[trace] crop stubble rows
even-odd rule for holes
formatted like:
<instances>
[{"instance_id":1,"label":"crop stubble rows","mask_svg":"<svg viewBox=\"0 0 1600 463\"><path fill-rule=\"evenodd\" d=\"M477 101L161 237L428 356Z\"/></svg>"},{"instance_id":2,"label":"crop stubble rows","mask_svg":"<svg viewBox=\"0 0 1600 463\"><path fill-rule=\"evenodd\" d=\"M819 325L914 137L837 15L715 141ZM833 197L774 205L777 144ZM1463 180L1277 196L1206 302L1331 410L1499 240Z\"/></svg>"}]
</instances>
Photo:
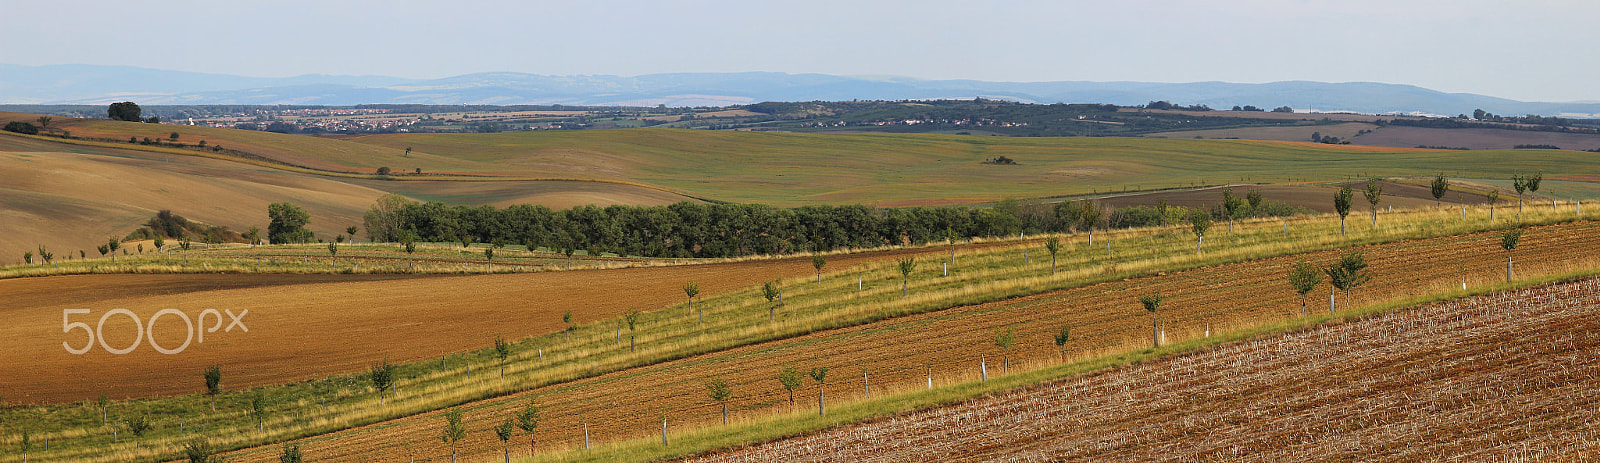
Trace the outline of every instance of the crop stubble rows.
<instances>
[{"instance_id":1,"label":"crop stubble rows","mask_svg":"<svg viewBox=\"0 0 1600 463\"><path fill-rule=\"evenodd\" d=\"M1070 379L870 423L776 442L693 460L704 462L785 461L1079 461L1098 459L1121 461L1541 461L1595 458L1600 435L1594 427L1600 395L1591 385L1600 377L1600 310L1600 280L1592 279L1445 302L1352 323L1327 325L1301 332L1227 345L1205 352Z\"/></svg>"}]
</instances>

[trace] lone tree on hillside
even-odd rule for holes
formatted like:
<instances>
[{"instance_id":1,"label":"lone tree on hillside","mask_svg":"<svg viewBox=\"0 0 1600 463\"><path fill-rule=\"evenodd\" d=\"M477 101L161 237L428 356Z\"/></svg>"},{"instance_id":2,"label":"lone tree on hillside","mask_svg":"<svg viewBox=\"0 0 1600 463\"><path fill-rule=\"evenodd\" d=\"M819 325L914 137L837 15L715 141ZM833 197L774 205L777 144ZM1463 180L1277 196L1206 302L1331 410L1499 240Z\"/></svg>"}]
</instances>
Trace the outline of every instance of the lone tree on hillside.
<instances>
[{"instance_id":1,"label":"lone tree on hillside","mask_svg":"<svg viewBox=\"0 0 1600 463\"><path fill-rule=\"evenodd\" d=\"M1003 374L1008 374L1009 366L1009 349L1016 344L1016 337L1013 328L1008 327L1004 333L997 333L994 344L1002 349L1003 359Z\"/></svg>"},{"instance_id":2,"label":"lone tree on hillside","mask_svg":"<svg viewBox=\"0 0 1600 463\"><path fill-rule=\"evenodd\" d=\"M812 368L809 372L809 376L817 382L819 387L818 406L819 416L825 415L824 396L824 389L825 379L828 371L828 367L818 367L816 368Z\"/></svg>"},{"instance_id":3,"label":"lone tree on hillside","mask_svg":"<svg viewBox=\"0 0 1600 463\"><path fill-rule=\"evenodd\" d=\"M1191 230L1197 237L1197 242L1196 251L1200 253L1204 235L1211 225L1211 215L1202 209L1204 208L1197 208L1191 212L1189 219L1191 226Z\"/></svg>"},{"instance_id":4,"label":"lone tree on hillside","mask_svg":"<svg viewBox=\"0 0 1600 463\"><path fill-rule=\"evenodd\" d=\"M50 116L40 116L34 120L38 123L40 129L49 132L49 125L53 122L53 118Z\"/></svg>"},{"instance_id":5,"label":"lone tree on hillside","mask_svg":"<svg viewBox=\"0 0 1600 463\"><path fill-rule=\"evenodd\" d=\"M1432 182L1430 190L1432 195L1436 200L1436 205L1442 205L1441 199L1450 190L1450 185L1443 173L1439 173Z\"/></svg>"},{"instance_id":6,"label":"lone tree on hillside","mask_svg":"<svg viewBox=\"0 0 1600 463\"><path fill-rule=\"evenodd\" d=\"M1056 261L1057 255L1061 249L1061 244L1059 238L1052 236L1046 240L1045 247L1051 256L1052 259L1051 270L1052 275L1056 270Z\"/></svg>"},{"instance_id":7,"label":"lone tree on hillside","mask_svg":"<svg viewBox=\"0 0 1600 463\"><path fill-rule=\"evenodd\" d=\"M913 258L908 256L908 257L897 259L897 266L899 271L903 277L902 297L905 297L907 293L909 279L909 275L913 272L915 263Z\"/></svg>"},{"instance_id":8,"label":"lone tree on hillside","mask_svg":"<svg viewBox=\"0 0 1600 463\"><path fill-rule=\"evenodd\" d=\"M538 410L531 400L515 416L517 428L530 438L530 455L536 454L536 441L534 435L540 419Z\"/></svg>"},{"instance_id":9,"label":"lone tree on hillside","mask_svg":"<svg viewBox=\"0 0 1600 463\"><path fill-rule=\"evenodd\" d=\"M1231 187L1223 190L1224 201L1223 206L1228 219L1228 230L1230 234L1233 233L1233 226L1234 218L1238 215L1239 211L1244 204L1242 199L1235 196Z\"/></svg>"},{"instance_id":10,"label":"lone tree on hillside","mask_svg":"<svg viewBox=\"0 0 1600 463\"><path fill-rule=\"evenodd\" d=\"M220 366L215 364L208 367L205 371L203 375L207 391L207 395L211 397L211 408L215 412L215 398L222 391L221 386L222 372Z\"/></svg>"},{"instance_id":11,"label":"lone tree on hillside","mask_svg":"<svg viewBox=\"0 0 1600 463\"><path fill-rule=\"evenodd\" d=\"M154 427L147 415L142 414L126 420L126 425L129 431L135 438L135 449L138 449L139 445L138 439L143 437L141 436Z\"/></svg>"},{"instance_id":12,"label":"lone tree on hillside","mask_svg":"<svg viewBox=\"0 0 1600 463\"><path fill-rule=\"evenodd\" d=\"M1486 201L1490 206L1490 221L1494 220L1495 210L1495 205L1500 197L1498 190L1490 189L1488 193L1485 194Z\"/></svg>"},{"instance_id":13,"label":"lone tree on hillside","mask_svg":"<svg viewBox=\"0 0 1600 463\"><path fill-rule=\"evenodd\" d=\"M1302 299L1302 317L1308 316L1308 305L1306 300L1308 293L1314 290L1317 285L1321 283L1321 273L1314 267L1310 264L1304 261L1297 261L1295 265L1289 272L1289 282L1295 289Z\"/></svg>"},{"instance_id":14,"label":"lone tree on hillside","mask_svg":"<svg viewBox=\"0 0 1600 463\"><path fill-rule=\"evenodd\" d=\"M249 406L250 414L255 418L258 423L258 431L264 431L264 421L267 405L267 399L263 392L258 392L250 397Z\"/></svg>"},{"instance_id":15,"label":"lone tree on hillside","mask_svg":"<svg viewBox=\"0 0 1600 463\"><path fill-rule=\"evenodd\" d=\"M500 377L504 379L504 366L506 361L511 353L511 345L505 341L498 334L494 341L494 346L495 354L500 363Z\"/></svg>"},{"instance_id":16,"label":"lone tree on hillside","mask_svg":"<svg viewBox=\"0 0 1600 463\"><path fill-rule=\"evenodd\" d=\"M373 364L368 373L368 376L374 387L380 394L380 406L386 405L385 393L393 387L395 382L395 378L396 366L391 364L385 359L380 362Z\"/></svg>"},{"instance_id":17,"label":"lone tree on hillside","mask_svg":"<svg viewBox=\"0 0 1600 463\"><path fill-rule=\"evenodd\" d=\"M1369 203L1372 215L1372 225L1376 225L1378 206L1382 199L1383 189L1378 178L1370 178L1367 183L1366 188L1363 192L1365 198Z\"/></svg>"},{"instance_id":18,"label":"lone tree on hillside","mask_svg":"<svg viewBox=\"0 0 1600 463\"><path fill-rule=\"evenodd\" d=\"M707 389L709 398L721 404L723 425L728 425L728 417L726 400L731 397L731 393L726 382L719 378L707 383Z\"/></svg>"},{"instance_id":19,"label":"lone tree on hillside","mask_svg":"<svg viewBox=\"0 0 1600 463\"><path fill-rule=\"evenodd\" d=\"M1347 305L1350 305L1350 292L1368 281L1371 276L1367 270L1368 264L1364 261L1364 256L1361 252L1352 251L1341 256L1339 260L1323 270L1328 275L1331 286L1346 295ZM1330 292L1330 313L1334 312L1335 305L1332 292Z\"/></svg>"},{"instance_id":20,"label":"lone tree on hillside","mask_svg":"<svg viewBox=\"0 0 1600 463\"><path fill-rule=\"evenodd\" d=\"M1069 325L1062 325L1058 333L1054 337L1054 341L1060 351L1062 361L1066 362L1066 355L1064 346L1070 341L1071 334Z\"/></svg>"},{"instance_id":21,"label":"lone tree on hillside","mask_svg":"<svg viewBox=\"0 0 1600 463\"><path fill-rule=\"evenodd\" d=\"M820 254L812 255L812 264L816 271L817 283L821 283L820 277L820 273L823 268L826 264L826 258Z\"/></svg>"},{"instance_id":22,"label":"lone tree on hillside","mask_svg":"<svg viewBox=\"0 0 1600 463\"><path fill-rule=\"evenodd\" d=\"M769 321L773 320L775 316L775 307L777 306L772 303L779 298L781 293L776 280L763 283L762 292L764 297L768 303L769 307Z\"/></svg>"},{"instance_id":23,"label":"lone tree on hillside","mask_svg":"<svg viewBox=\"0 0 1600 463\"><path fill-rule=\"evenodd\" d=\"M302 243L310 241L313 233L303 227L309 222L310 214L292 203L284 202L270 204L268 208L269 221L268 232L269 241L273 244Z\"/></svg>"},{"instance_id":24,"label":"lone tree on hillside","mask_svg":"<svg viewBox=\"0 0 1600 463\"><path fill-rule=\"evenodd\" d=\"M1506 278L1508 283L1512 282L1513 276L1512 252L1516 248L1523 234L1523 230L1519 229L1515 229L1509 231L1502 235L1501 244L1502 248L1507 252L1507 259Z\"/></svg>"},{"instance_id":25,"label":"lone tree on hillside","mask_svg":"<svg viewBox=\"0 0 1600 463\"><path fill-rule=\"evenodd\" d=\"M1093 238L1094 229L1100 222L1104 214L1104 210L1096 203L1083 200L1081 205L1078 209L1079 227L1089 231L1089 245L1093 244Z\"/></svg>"},{"instance_id":26,"label":"lone tree on hillside","mask_svg":"<svg viewBox=\"0 0 1600 463\"><path fill-rule=\"evenodd\" d=\"M513 433L515 429L512 418L506 417L502 424L494 426L493 429L498 439L502 441L505 463L509 463L509 440L513 437Z\"/></svg>"},{"instance_id":27,"label":"lone tree on hillside","mask_svg":"<svg viewBox=\"0 0 1600 463\"><path fill-rule=\"evenodd\" d=\"M629 329L630 339L630 351L634 351L636 347L636 327L642 313L636 309L631 309L625 313L625 321Z\"/></svg>"},{"instance_id":28,"label":"lone tree on hillside","mask_svg":"<svg viewBox=\"0 0 1600 463\"><path fill-rule=\"evenodd\" d=\"M1341 236L1345 236L1346 231L1345 220L1349 213L1351 208L1353 196L1353 190L1348 186L1343 186L1336 194L1334 200L1335 208L1341 219Z\"/></svg>"},{"instance_id":29,"label":"lone tree on hillside","mask_svg":"<svg viewBox=\"0 0 1600 463\"><path fill-rule=\"evenodd\" d=\"M1160 326L1158 316L1159 307L1164 299L1161 293L1157 292L1152 294L1140 297L1139 299L1144 309L1148 311L1152 316L1152 333L1153 347L1160 347Z\"/></svg>"},{"instance_id":30,"label":"lone tree on hillside","mask_svg":"<svg viewBox=\"0 0 1600 463\"><path fill-rule=\"evenodd\" d=\"M144 122L141 108L136 104L132 102L120 102L110 104L108 108L108 118L115 121Z\"/></svg>"},{"instance_id":31,"label":"lone tree on hillside","mask_svg":"<svg viewBox=\"0 0 1600 463\"><path fill-rule=\"evenodd\" d=\"M683 290L687 297L688 301L688 306L692 311L694 307L693 304L694 299L699 293L698 285L691 280L684 285ZM699 315L699 322L703 324L703 311Z\"/></svg>"},{"instance_id":32,"label":"lone tree on hillside","mask_svg":"<svg viewBox=\"0 0 1600 463\"><path fill-rule=\"evenodd\" d=\"M572 310L567 310L563 316L563 322L567 325L564 331L564 340L570 341L570 333L575 329L572 322L573 316Z\"/></svg>"},{"instance_id":33,"label":"lone tree on hillside","mask_svg":"<svg viewBox=\"0 0 1600 463\"><path fill-rule=\"evenodd\" d=\"M794 392L803 386L803 375L798 369L791 365L787 365L779 372L778 379L782 386L788 391L791 405L795 404Z\"/></svg>"},{"instance_id":34,"label":"lone tree on hillside","mask_svg":"<svg viewBox=\"0 0 1600 463\"><path fill-rule=\"evenodd\" d=\"M1518 174L1512 174L1513 188L1517 191L1518 197L1518 214L1522 212L1523 196L1526 192L1528 187L1527 178L1526 176Z\"/></svg>"},{"instance_id":35,"label":"lone tree on hillside","mask_svg":"<svg viewBox=\"0 0 1600 463\"><path fill-rule=\"evenodd\" d=\"M445 413L446 425L440 436L442 441L451 447L452 457L452 463L455 463L457 458L457 444L465 438L467 432L461 423L461 410L451 410Z\"/></svg>"}]
</instances>

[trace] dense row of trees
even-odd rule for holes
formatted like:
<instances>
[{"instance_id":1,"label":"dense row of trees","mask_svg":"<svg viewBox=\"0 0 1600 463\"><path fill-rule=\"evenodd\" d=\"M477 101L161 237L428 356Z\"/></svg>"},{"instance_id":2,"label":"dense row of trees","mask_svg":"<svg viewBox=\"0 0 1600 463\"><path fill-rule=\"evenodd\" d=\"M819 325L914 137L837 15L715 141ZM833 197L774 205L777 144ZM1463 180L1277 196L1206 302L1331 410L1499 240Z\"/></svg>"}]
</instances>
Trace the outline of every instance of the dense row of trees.
<instances>
[{"instance_id":1,"label":"dense row of trees","mask_svg":"<svg viewBox=\"0 0 1600 463\"><path fill-rule=\"evenodd\" d=\"M541 205L515 205L508 208L453 206L435 202L417 203L395 194L381 198L366 214L364 226L370 239L379 243L416 241L511 244L562 251L583 249L592 255L604 252L655 257L723 257L931 243L974 237L1010 236L1025 233L1084 231L1096 228L1144 226L1184 222L1191 211L1180 207L1137 207L1108 212L1093 202L1072 201L1049 205L1005 200L990 208L959 208L939 207L879 209L861 205L813 206L787 209L758 204L697 204L684 202L666 206L583 206L557 211ZM1281 216L1308 211L1274 202L1264 202L1257 193L1226 211L1220 207L1206 212L1220 220L1257 216ZM278 236L277 228L270 228L271 236Z\"/></svg>"},{"instance_id":2,"label":"dense row of trees","mask_svg":"<svg viewBox=\"0 0 1600 463\"><path fill-rule=\"evenodd\" d=\"M757 204L696 204L687 202L655 207L612 206L608 207L584 206L560 211L537 205L517 205L502 209L413 202L399 196L384 196L366 215L365 224L370 240L396 242L408 240L518 244L561 250L571 249L659 257L718 257L923 243L946 240L948 231L962 237L1011 235L1032 230L1062 230L1053 209L1037 207L1025 214L1014 200L984 209L933 208L876 209L865 206L814 206L786 209Z\"/></svg>"}]
</instances>

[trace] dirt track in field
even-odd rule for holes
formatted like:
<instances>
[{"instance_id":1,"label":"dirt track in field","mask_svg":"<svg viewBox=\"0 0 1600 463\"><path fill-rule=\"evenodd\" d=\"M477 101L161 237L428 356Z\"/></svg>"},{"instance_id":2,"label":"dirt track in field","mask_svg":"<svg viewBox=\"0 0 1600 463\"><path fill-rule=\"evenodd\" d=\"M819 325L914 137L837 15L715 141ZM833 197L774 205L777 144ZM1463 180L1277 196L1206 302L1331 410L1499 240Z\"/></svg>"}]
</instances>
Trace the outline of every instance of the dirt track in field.
<instances>
[{"instance_id":1,"label":"dirt track in field","mask_svg":"<svg viewBox=\"0 0 1600 463\"><path fill-rule=\"evenodd\" d=\"M861 396L861 368L867 368L875 388L922 388L925 369L931 367L936 383L976 379L979 355L987 355L990 375L1003 372L994 335L1013 328L1019 341L1009 354L1011 365L1021 368L1056 362L1060 355L1051 338L1064 323L1074 327L1068 355L1076 357L1149 345L1151 317L1137 306L1136 297L1157 290L1168 297L1161 310L1169 341L1202 336L1208 322L1216 331L1299 315L1299 299L1283 278L1298 258L1320 263L1334 259L1335 251L1316 253L1217 266L1053 292L899 318L718 352L543 388L462 406L469 435L462 448L469 461L497 458L501 449L490 428L532 399L542 408L539 447L568 449L581 446L584 421L598 445L625 438L646 437L659 430L658 414L670 416L675 430L716 424L718 408L706 395L704 384L713 378L726 379L734 396L729 403L734 419L792 410L814 410L817 388L808 378L793 407L775 377L783 365L832 367L826 388L829 403ZM1368 287L1356 293L1355 304L1381 301L1459 286L1464 266L1473 286L1499 281L1504 275L1504 253L1498 248L1498 235L1481 234L1365 247L1375 277ZM441 421L438 411L339 432L304 441L308 454L330 461L406 460L405 444L420 458L447 458L449 450L436 440L416 437L434 435ZM1529 274L1597 265L1591 255L1600 250L1599 223L1532 228L1518 252L1519 268ZM241 451L239 461L270 461L275 446ZM1311 297L1311 310L1327 310L1326 284ZM512 454L526 455L526 442Z\"/></svg>"},{"instance_id":2,"label":"dirt track in field","mask_svg":"<svg viewBox=\"0 0 1600 463\"><path fill-rule=\"evenodd\" d=\"M1591 386L1600 373L1600 311L1600 280L1589 280L1448 302L1376 318L1226 346L1200 353L980 398L963 403L690 460L698 462L813 461L1362 461L1541 461L1590 459L1597 456L1600 393Z\"/></svg>"},{"instance_id":3,"label":"dirt track in field","mask_svg":"<svg viewBox=\"0 0 1600 463\"><path fill-rule=\"evenodd\" d=\"M0 359L0 396L11 402L69 402L107 395L113 398L148 397L203 392L199 374L210 364L226 365L229 389L285 383L360 370L383 358L403 363L489 346L497 334L513 340L562 330L562 314L571 309L578 325L616 317L631 308L654 310L684 303L683 283L695 280L705 298L758 284L762 281L813 274L809 256L785 259L661 267L459 276L213 274L188 275L81 275L0 280L0 316L8 322L0 326ZM108 310L129 309L145 321L162 309L175 308L195 320L204 309L249 313L241 319L250 332L218 330L174 356L158 354L146 342L128 355L112 355L97 343L86 355L68 354L62 342L79 349L88 339L81 328L63 334L63 309L88 309L93 312L69 319L94 327ZM870 252L829 257L829 271L906 254L948 252L935 248ZM107 346L118 350L133 343L137 332L127 316L107 317L103 330ZM182 344L186 327L179 317L163 316L154 331L156 341L170 350Z\"/></svg>"}]
</instances>

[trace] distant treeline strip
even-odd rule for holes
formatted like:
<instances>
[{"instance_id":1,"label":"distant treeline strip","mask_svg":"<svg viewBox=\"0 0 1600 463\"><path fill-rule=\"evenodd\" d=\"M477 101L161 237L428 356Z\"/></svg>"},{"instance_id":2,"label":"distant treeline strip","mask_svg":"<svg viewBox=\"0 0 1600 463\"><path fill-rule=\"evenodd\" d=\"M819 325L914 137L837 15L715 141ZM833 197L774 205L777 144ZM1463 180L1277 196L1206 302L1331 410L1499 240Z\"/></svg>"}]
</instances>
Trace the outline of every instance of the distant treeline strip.
<instances>
[{"instance_id":1,"label":"distant treeline strip","mask_svg":"<svg viewBox=\"0 0 1600 463\"><path fill-rule=\"evenodd\" d=\"M417 241L507 244L517 244L560 251L584 250L592 256L603 252L650 257L713 258L933 243L977 237L1013 236L1022 233L1062 232L1110 226L1118 228L1184 222L1188 210L1180 207L1133 207L1107 213L1097 204L1086 201L1064 202L1051 205L1005 200L990 208L925 207L877 208L861 205L823 205L784 209L761 204L701 204L682 202L666 206L581 206L559 211L540 205L514 205L500 210L491 206L450 206L439 202L418 203L397 195L386 195L367 212L363 223L370 239L379 242ZM1255 215L1286 215L1310 212L1269 200L1253 210L1246 204L1235 213L1240 217ZM1211 215L1226 218L1219 205L1210 209Z\"/></svg>"}]
</instances>

